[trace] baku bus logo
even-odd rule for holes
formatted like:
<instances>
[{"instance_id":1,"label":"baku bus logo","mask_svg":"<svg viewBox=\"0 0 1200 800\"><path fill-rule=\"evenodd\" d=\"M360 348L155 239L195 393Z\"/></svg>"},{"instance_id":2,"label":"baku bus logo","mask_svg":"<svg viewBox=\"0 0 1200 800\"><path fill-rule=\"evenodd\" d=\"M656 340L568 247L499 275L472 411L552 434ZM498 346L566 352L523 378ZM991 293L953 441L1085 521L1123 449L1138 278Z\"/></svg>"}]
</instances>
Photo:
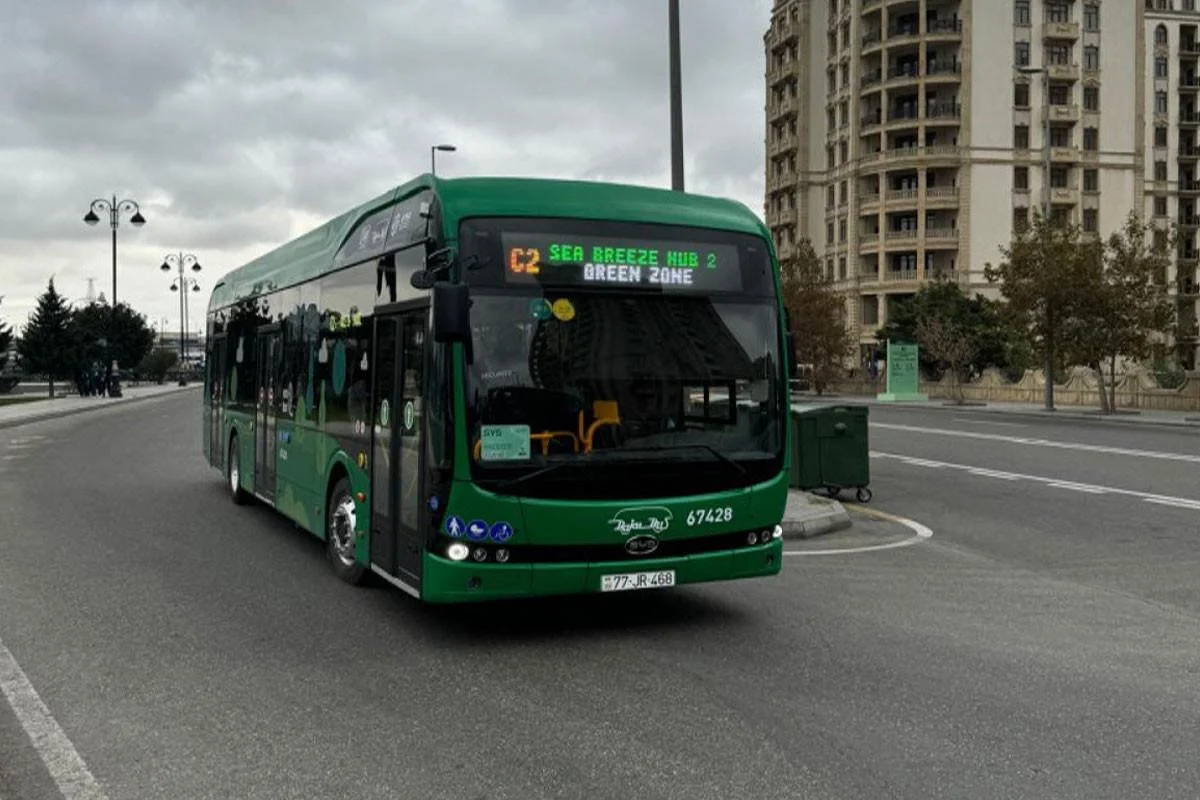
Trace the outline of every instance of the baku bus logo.
<instances>
[{"instance_id":1,"label":"baku bus logo","mask_svg":"<svg viewBox=\"0 0 1200 800\"><path fill-rule=\"evenodd\" d=\"M608 522L616 533L626 536L644 533L660 534L668 529L673 516L669 508L658 506L647 506L643 507L624 508L616 512Z\"/></svg>"},{"instance_id":2,"label":"baku bus logo","mask_svg":"<svg viewBox=\"0 0 1200 800\"><path fill-rule=\"evenodd\" d=\"M625 549L630 555L641 556L648 555L654 552L659 547L659 541L655 536L646 534L642 534L632 537L627 540L624 545Z\"/></svg>"}]
</instances>

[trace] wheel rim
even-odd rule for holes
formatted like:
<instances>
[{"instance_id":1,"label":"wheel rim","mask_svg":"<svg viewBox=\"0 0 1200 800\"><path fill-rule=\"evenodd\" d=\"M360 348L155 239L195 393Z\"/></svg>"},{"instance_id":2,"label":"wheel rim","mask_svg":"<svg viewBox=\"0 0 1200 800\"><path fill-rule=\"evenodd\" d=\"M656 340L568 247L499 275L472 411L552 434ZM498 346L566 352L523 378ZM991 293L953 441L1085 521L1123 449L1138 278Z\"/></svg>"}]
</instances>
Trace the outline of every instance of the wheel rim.
<instances>
[{"instance_id":1,"label":"wheel rim","mask_svg":"<svg viewBox=\"0 0 1200 800\"><path fill-rule=\"evenodd\" d=\"M356 514L354 500L347 495L343 495L336 499L330 518L329 527L329 537L335 555L342 564L348 567L352 566L356 563L355 554L355 542Z\"/></svg>"},{"instance_id":2,"label":"wheel rim","mask_svg":"<svg viewBox=\"0 0 1200 800\"><path fill-rule=\"evenodd\" d=\"M229 477L231 491L236 494L240 487L240 476L239 459L235 450L231 450Z\"/></svg>"}]
</instances>

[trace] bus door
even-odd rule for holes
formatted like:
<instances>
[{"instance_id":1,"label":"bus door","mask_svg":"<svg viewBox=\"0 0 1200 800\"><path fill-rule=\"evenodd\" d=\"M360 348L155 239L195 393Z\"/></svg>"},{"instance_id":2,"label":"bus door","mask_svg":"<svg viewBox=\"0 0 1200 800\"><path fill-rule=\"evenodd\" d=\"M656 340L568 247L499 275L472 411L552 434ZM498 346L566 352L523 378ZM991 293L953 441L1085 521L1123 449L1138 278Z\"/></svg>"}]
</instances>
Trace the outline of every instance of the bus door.
<instances>
[{"instance_id":1,"label":"bus door","mask_svg":"<svg viewBox=\"0 0 1200 800\"><path fill-rule=\"evenodd\" d=\"M210 377L208 398L209 412L208 424L209 463L225 469L224 412L224 397L227 380L226 338L223 333L214 338L207 365Z\"/></svg>"},{"instance_id":2,"label":"bus door","mask_svg":"<svg viewBox=\"0 0 1200 800\"><path fill-rule=\"evenodd\" d=\"M277 388L278 363L281 357L280 348L280 330L277 325L258 330L256 338L256 402L254 492L267 500L273 501L275 493L276 457L278 449L276 439L276 417L274 411Z\"/></svg>"},{"instance_id":3,"label":"bus door","mask_svg":"<svg viewBox=\"0 0 1200 800\"><path fill-rule=\"evenodd\" d=\"M420 584L422 545L420 533L425 513L422 498L424 434L422 403L424 384L424 350L429 311L426 307L391 315L376 315L374 338L373 438L371 456L371 564L417 590Z\"/></svg>"}]
</instances>

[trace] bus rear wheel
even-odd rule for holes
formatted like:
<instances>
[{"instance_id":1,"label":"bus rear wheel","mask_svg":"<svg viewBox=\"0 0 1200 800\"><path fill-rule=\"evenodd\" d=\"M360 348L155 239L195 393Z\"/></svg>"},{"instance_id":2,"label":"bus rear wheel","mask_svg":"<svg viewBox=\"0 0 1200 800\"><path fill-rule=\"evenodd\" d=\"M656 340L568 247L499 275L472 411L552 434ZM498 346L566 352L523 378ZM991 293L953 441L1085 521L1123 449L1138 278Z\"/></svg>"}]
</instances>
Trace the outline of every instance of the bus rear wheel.
<instances>
[{"instance_id":1,"label":"bus rear wheel","mask_svg":"<svg viewBox=\"0 0 1200 800\"><path fill-rule=\"evenodd\" d=\"M353 585L362 584L367 576L367 569L356 560L357 538L357 515L355 503L350 490L348 479L342 476L336 483L330 493L326 514L326 553L336 575L342 580Z\"/></svg>"}]
</instances>

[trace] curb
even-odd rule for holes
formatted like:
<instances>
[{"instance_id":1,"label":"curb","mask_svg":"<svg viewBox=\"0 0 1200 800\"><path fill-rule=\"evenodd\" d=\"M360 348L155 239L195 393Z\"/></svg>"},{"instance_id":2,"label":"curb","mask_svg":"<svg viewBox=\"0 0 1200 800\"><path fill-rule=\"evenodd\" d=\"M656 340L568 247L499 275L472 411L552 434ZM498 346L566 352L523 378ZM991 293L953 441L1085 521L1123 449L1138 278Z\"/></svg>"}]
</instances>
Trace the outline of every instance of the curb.
<instances>
[{"instance_id":1,"label":"curb","mask_svg":"<svg viewBox=\"0 0 1200 800\"><path fill-rule=\"evenodd\" d=\"M1133 419L1096 414L1092 415L1069 411L1021 411L995 410L977 406L886 404L873 404L846 400L842 405L854 405L870 407L884 407L893 409L923 411L927 410L946 411L955 411L959 413L988 415L1029 419L1079 421L1130 427L1152 427L1168 429L1200 430L1200 417L1185 417L1182 421L1173 422L1143 418Z\"/></svg>"},{"instance_id":2,"label":"curb","mask_svg":"<svg viewBox=\"0 0 1200 800\"><path fill-rule=\"evenodd\" d=\"M48 421L92 412L92 411L166 397L185 392L203 385L198 383L194 386L190 386L144 396L119 398L117 401L89 407L78 407L70 410L50 412L38 415L9 420L0 420L0 430L18 427L29 424Z\"/></svg>"},{"instance_id":3,"label":"curb","mask_svg":"<svg viewBox=\"0 0 1200 800\"><path fill-rule=\"evenodd\" d=\"M785 520L780 523L784 539L806 539L852 527L852 522L847 511L837 503L837 509L827 514L800 521L791 521Z\"/></svg>"}]
</instances>

